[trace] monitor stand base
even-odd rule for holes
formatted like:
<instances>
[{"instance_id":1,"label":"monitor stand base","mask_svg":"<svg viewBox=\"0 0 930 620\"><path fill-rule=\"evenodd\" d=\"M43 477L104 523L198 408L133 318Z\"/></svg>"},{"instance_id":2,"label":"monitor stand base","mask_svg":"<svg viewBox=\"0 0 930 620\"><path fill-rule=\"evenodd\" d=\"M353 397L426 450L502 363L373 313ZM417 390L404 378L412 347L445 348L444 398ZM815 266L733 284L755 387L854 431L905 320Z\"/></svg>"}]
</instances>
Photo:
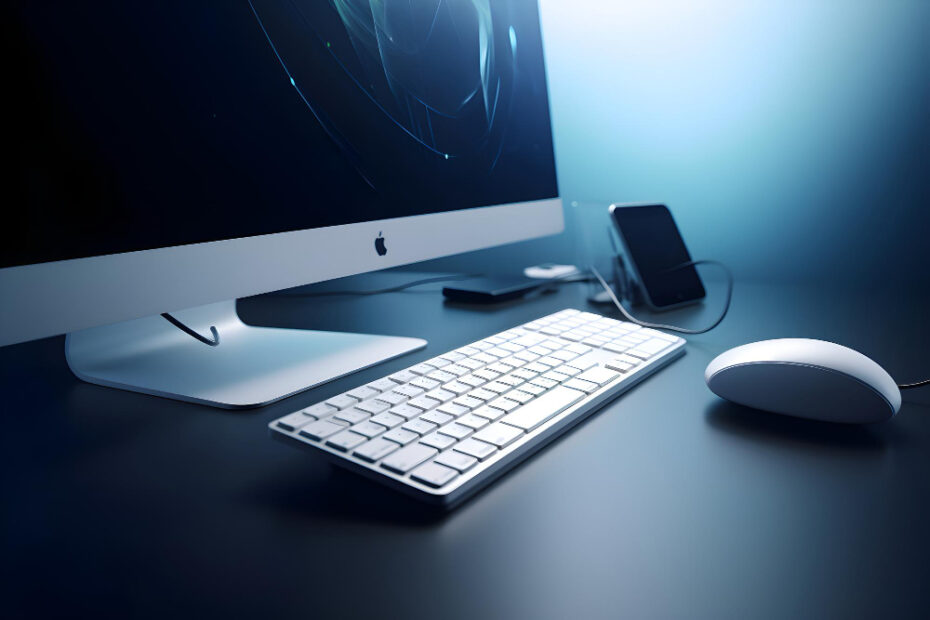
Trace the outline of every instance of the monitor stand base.
<instances>
[{"instance_id":1,"label":"monitor stand base","mask_svg":"<svg viewBox=\"0 0 930 620\"><path fill-rule=\"evenodd\" d=\"M329 381L427 346L425 339L248 326L239 319L233 300L171 313L182 323L212 341L211 326L216 327L220 344L212 346L199 341L159 315L70 333L66 340L66 355L69 366L77 377L90 383L218 407L233 409L263 406Z\"/></svg>"}]
</instances>

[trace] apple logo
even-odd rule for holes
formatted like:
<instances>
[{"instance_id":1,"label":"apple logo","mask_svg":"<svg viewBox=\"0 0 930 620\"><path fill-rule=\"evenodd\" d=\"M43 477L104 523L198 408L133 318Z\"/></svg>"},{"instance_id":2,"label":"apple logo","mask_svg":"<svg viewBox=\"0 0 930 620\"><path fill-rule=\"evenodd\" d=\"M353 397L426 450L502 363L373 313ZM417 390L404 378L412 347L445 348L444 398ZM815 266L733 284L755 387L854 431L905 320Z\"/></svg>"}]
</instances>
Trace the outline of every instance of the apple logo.
<instances>
[{"instance_id":1,"label":"apple logo","mask_svg":"<svg viewBox=\"0 0 930 620\"><path fill-rule=\"evenodd\" d=\"M380 230L378 236L374 242L375 250L379 256L383 256L387 253L387 249L385 244L385 240Z\"/></svg>"}]
</instances>

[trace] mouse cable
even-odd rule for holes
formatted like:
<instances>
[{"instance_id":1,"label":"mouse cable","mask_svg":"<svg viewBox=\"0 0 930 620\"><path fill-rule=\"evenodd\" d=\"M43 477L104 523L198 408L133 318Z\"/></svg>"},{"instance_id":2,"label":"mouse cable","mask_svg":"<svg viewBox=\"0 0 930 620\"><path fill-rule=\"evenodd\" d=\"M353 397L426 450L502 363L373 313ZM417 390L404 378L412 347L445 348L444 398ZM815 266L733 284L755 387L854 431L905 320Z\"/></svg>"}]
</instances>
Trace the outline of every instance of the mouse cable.
<instances>
[{"instance_id":1,"label":"mouse cable","mask_svg":"<svg viewBox=\"0 0 930 620\"><path fill-rule=\"evenodd\" d=\"M926 379L912 383L904 384L899 384L896 386L900 389L910 389L930 385L930 379Z\"/></svg>"},{"instance_id":2,"label":"mouse cable","mask_svg":"<svg viewBox=\"0 0 930 620\"><path fill-rule=\"evenodd\" d=\"M711 260L697 260L683 263L667 270L667 272L676 270L691 266L706 264L716 265L722 269L726 276L728 283L724 308L719 317L708 327L701 329L692 329L657 323L652 323L640 320L636 318L626 310L612 289L593 265L589 268L609 296L616 307L627 320L644 327L653 328L693 335L705 333L717 327L726 317L730 307L734 283L732 273L722 262Z\"/></svg>"}]
</instances>

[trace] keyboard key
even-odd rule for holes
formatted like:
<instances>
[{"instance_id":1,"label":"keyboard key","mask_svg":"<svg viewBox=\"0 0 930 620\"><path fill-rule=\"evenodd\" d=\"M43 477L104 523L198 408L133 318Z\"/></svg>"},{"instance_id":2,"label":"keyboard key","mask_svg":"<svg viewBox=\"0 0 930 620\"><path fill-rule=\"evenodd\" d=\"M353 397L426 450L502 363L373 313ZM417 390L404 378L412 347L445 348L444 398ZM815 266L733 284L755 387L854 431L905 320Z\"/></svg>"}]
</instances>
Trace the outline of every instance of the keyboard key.
<instances>
[{"instance_id":1,"label":"keyboard key","mask_svg":"<svg viewBox=\"0 0 930 620\"><path fill-rule=\"evenodd\" d=\"M594 366L597 366L599 362L605 358L605 353L601 351L593 351L571 361L569 365L583 371Z\"/></svg>"},{"instance_id":2,"label":"keyboard key","mask_svg":"<svg viewBox=\"0 0 930 620\"><path fill-rule=\"evenodd\" d=\"M484 404L482 400L468 396L463 396L454 400L453 403L465 407L469 409L473 409L480 406Z\"/></svg>"},{"instance_id":3,"label":"keyboard key","mask_svg":"<svg viewBox=\"0 0 930 620\"><path fill-rule=\"evenodd\" d=\"M398 405L404 402L408 398L405 396L397 393L393 392L387 392L380 394L376 400L389 403L391 405Z\"/></svg>"},{"instance_id":4,"label":"keyboard key","mask_svg":"<svg viewBox=\"0 0 930 620\"><path fill-rule=\"evenodd\" d=\"M605 362L605 367L622 373L626 373L634 368L634 365L628 363L620 360L612 360L606 363Z\"/></svg>"},{"instance_id":5,"label":"keyboard key","mask_svg":"<svg viewBox=\"0 0 930 620\"><path fill-rule=\"evenodd\" d=\"M276 425L281 428L288 431L294 431L311 422L315 421L314 417L307 415L302 411L297 412L279 419L276 423Z\"/></svg>"},{"instance_id":6,"label":"keyboard key","mask_svg":"<svg viewBox=\"0 0 930 620\"><path fill-rule=\"evenodd\" d=\"M305 426L300 430L300 435L319 441L329 436L346 428L346 424L341 424L328 420L321 420Z\"/></svg>"},{"instance_id":7,"label":"keyboard key","mask_svg":"<svg viewBox=\"0 0 930 620\"><path fill-rule=\"evenodd\" d=\"M489 406L482 406L471 412L473 415L480 416L489 420L490 421L496 420L503 416L506 412L501 409L494 408Z\"/></svg>"},{"instance_id":8,"label":"keyboard key","mask_svg":"<svg viewBox=\"0 0 930 620\"><path fill-rule=\"evenodd\" d=\"M547 389L530 383L527 383L520 386L520 391L526 392L534 396L538 396L545 392Z\"/></svg>"},{"instance_id":9,"label":"keyboard key","mask_svg":"<svg viewBox=\"0 0 930 620\"><path fill-rule=\"evenodd\" d=\"M514 355L514 357L528 363L532 363L539 359L540 356L533 354L528 351L524 351Z\"/></svg>"},{"instance_id":10,"label":"keyboard key","mask_svg":"<svg viewBox=\"0 0 930 620\"><path fill-rule=\"evenodd\" d=\"M438 382L438 384L447 383L456 379L457 379L458 375L441 370L437 370L430 373L427 377L432 380ZM411 382L412 385L416 382Z\"/></svg>"},{"instance_id":11,"label":"keyboard key","mask_svg":"<svg viewBox=\"0 0 930 620\"><path fill-rule=\"evenodd\" d=\"M434 399L440 402L445 402L454 398L458 395L454 392L441 389L437 389L426 393L425 397L429 398Z\"/></svg>"},{"instance_id":12,"label":"keyboard key","mask_svg":"<svg viewBox=\"0 0 930 620\"><path fill-rule=\"evenodd\" d=\"M511 368L518 368L526 363L515 356L514 356L500 360L500 363Z\"/></svg>"},{"instance_id":13,"label":"keyboard key","mask_svg":"<svg viewBox=\"0 0 930 620\"><path fill-rule=\"evenodd\" d=\"M513 400L521 404L525 404L534 398L534 395L521 390L514 390L507 393L506 396L507 399Z\"/></svg>"},{"instance_id":14,"label":"keyboard key","mask_svg":"<svg viewBox=\"0 0 930 620\"><path fill-rule=\"evenodd\" d=\"M364 386L363 386L345 393L347 395L362 401L377 395L380 391Z\"/></svg>"},{"instance_id":15,"label":"keyboard key","mask_svg":"<svg viewBox=\"0 0 930 620\"><path fill-rule=\"evenodd\" d=\"M488 403L488 406L507 412L511 411L519 406L519 403L513 400L506 398L502 397Z\"/></svg>"},{"instance_id":16,"label":"keyboard key","mask_svg":"<svg viewBox=\"0 0 930 620\"><path fill-rule=\"evenodd\" d=\"M484 460L496 453L496 448L492 445L485 442L479 441L472 438L468 438L453 447L453 450L473 457L479 460Z\"/></svg>"},{"instance_id":17,"label":"keyboard key","mask_svg":"<svg viewBox=\"0 0 930 620\"><path fill-rule=\"evenodd\" d=\"M442 435L437 432L434 432L421 439L420 443L429 446L438 450L444 450L455 443L455 438L447 435Z\"/></svg>"},{"instance_id":18,"label":"keyboard key","mask_svg":"<svg viewBox=\"0 0 930 620\"><path fill-rule=\"evenodd\" d=\"M427 391L438 387L442 382L433 378L429 378L425 376L421 376L411 381L411 382L408 384Z\"/></svg>"},{"instance_id":19,"label":"keyboard key","mask_svg":"<svg viewBox=\"0 0 930 620\"><path fill-rule=\"evenodd\" d=\"M510 384L496 381L484 385L484 390L497 394L501 394L506 392L513 388Z\"/></svg>"},{"instance_id":20,"label":"keyboard key","mask_svg":"<svg viewBox=\"0 0 930 620\"><path fill-rule=\"evenodd\" d=\"M397 385L390 379L386 377L370 383L365 386L369 388L375 390L380 393L381 392L390 391L394 389Z\"/></svg>"},{"instance_id":21,"label":"keyboard key","mask_svg":"<svg viewBox=\"0 0 930 620\"><path fill-rule=\"evenodd\" d=\"M591 348L580 344L574 343L567 346L564 350L572 352L581 355L585 354L591 351Z\"/></svg>"},{"instance_id":22,"label":"keyboard key","mask_svg":"<svg viewBox=\"0 0 930 620\"><path fill-rule=\"evenodd\" d=\"M491 444L499 448L503 448L510 444L523 434L522 430L516 427L499 422L495 422L475 433L474 439Z\"/></svg>"},{"instance_id":23,"label":"keyboard key","mask_svg":"<svg viewBox=\"0 0 930 620\"><path fill-rule=\"evenodd\" d=\"M443 355L439 357L446 360L450 362L458 362L466 358L464 354L457 352L452 351Z\"/></svg>"},{"instance_id":24,"label":"keyboard key","mask_svg":"<svg viewBox=\"0 0 930 620\"><path fill-rule=\"evenodd\" d=\"M303 410L305 414L311 415L318 419L324 417L337 411L338 409L325 403L319 403Z\"/></svg>"},{"instance_id":25,"label":"keyboard key","mask_svg":"<svg viewBox=\"0 0 930 620\"><path fill-rule=\"evenodd\" d=\"M485 370L486 370L500 374L504 374L509 373L512 369L511 367L500 363L496 363L488 366Z\"/></svg>"},{"instance_id":26,"label":"keyboard key","mask_svg":"<svg viewBox=\"0 0 930 620\"><path fill-rule=\"evenodd\" d=\"M469 346L465 346L460 348L456 350L456 352L466 356L471 356L479 353L479 350L473 347Z\"/></svg>"},{"instance_id":27,"label":"keyboard key","mask_svg":"<svg viewBox=\"0 0 930 620\"><path fill-rule=\"evenodd\" d=\"M404 424L401 428L418 433L420 435L425 435L437 428L437 425L431 423L420 419L414 419Z\"/></svg>"},{"instance_id":28,"label":"keyboard key","mask_svg":"<svg viewBox=\"0 0 930 620\"><path fill-rule=\"evenodd\" d=\"M440 428L437 432L453 437L458 440L462 439L470 434L473 430L472 428L460 424L456 422L451 423Z\"/></svg>"},{"instance_id":29,"label":"keyboard key","mask_svg":"<svg viewBox=\"0 0 930 620\"><path fill-rule=\"evenodd\" d=\"M382 461L381 466L389 470L400 474L404 474L423 462L437 454L438 450L416 442L396 451L389 455Z\"/></svg>"},{"instance_id":30,"label":"keyboard key","mask_svg":"<svg viewBox=\"0 0 930 620\"><path fill-rule=\"evenodd\" d=\"M355 455L367 461L372 462L379 460L399 448L399 444L382 438L376 438L358 447L354 452Z\"/></svg>"},{"instance_id":31,"label":"keyboard key","mask_svg":"<svg viewBox=\"0 0 930 620\"><path fill-rule=\"evenodd\" d=\"M441 368L450 364L452 362L444 357L446 356L439 356L426 361L426 363L436 368Z\"/></svg>"},{"instance_id":32,"label":"keyboard key","mask_svg":"<svg viewBox=\"0 0 930 620\"><path fill-rule=\"evenodd\" d=\"M393 391L393 393L399 394L404 396L408 398L413 398L425 392L425 390L408 384L406 385L400 386Z\"/></svg>"},{"instance_id":33,"label":"keyboard key","mask_svg":"<svg viewBox=\"0 0 930 620\"><path fill-rule=\"evenodd\" d=\"M407 370L417 375L426 375L437 369L433 366L426 363L422 363L411 367Z\"/></svg>"},{"instance_id":34,"label":"keyboard key","mask_svg":"<svg viewBox=\"0 0 930 620\"><path fill-rule=\"evenodd\" d=\"M364 436L369 439L373 438L387 430L385 426L368 421L366 421L350 427L352 431Z\"/></svg>"},{"instance_id":35,"label":"keyboard key","mask_svg":"<svg viewBox=\"0 0 930 620\"><path fill-rule=\"evenodd\" d=\"M387 377L398 384L404 384L409 382L418 376L408 370L402 370Z\"/></svg>"},{"instance_id":36,"label":"keyboard key","mask_svg":"<svg viewBox=\"0 0 930 620\"><path fill-rule=\"evenodd\" d=\"M478 388L470 392L467 396L474 398L484 401L490 400L497 397L499 393L486 389L482 388Z\"/></svg>"},{"instance_id":37,"label":"keyboard key","mask_svg":"<svg viewBox=\"0 0 930 620\"><path fill-rule=\"evenodd\" d=\"M556 358L564 362L573 359L578 355L566 349L557 351L553 352L550 357Z\"/></svg>"},{"instance_id":38,"label":"keyboard key","mask_svg":"<svg viewBox=\"0 0 930 620\"><path fill-rule=\"evenodd\" d=\"M567 387L559 386L516 411L504 417L501 422L515 426L527 431L532 429L558 414L584 397L584 393Z\"/></svg>"},{"instance_id":39,"label":"keyboard key","mask_svg":"<svg viewBox=\"0 0 930 620\"><path fill-rule=\"evenodd\" d=\"M559 384L559 382L548 378L543 377L539 377L530 381L531 385L540 387L547 390L552 388Z\"/></svg>"},{"instance_id":40,"label":"keyboard key","mask_svg":"<svg viewBox=\"0 0 930 620\"><path fill-rule=\"evenodd\" d=\"M550 371L542 375L542 379L543 378L558 382L560 383L569 379L569 375L554 371Z\"/></svg>"},{"instance_id":41,"label":"keyboard key","mask_svg":"<svg viewBox=\"0 0 930 620\"><path fill-rule=\"evenodd\" d=\"M528 381L536 378L539 373L538 373L524 369L518 369L511 373L513 377L514 376Z\"/></svg>"},{"instance_id":42,"label":"keyboard key","mask_svg":"<svg viewBox=\"0 0 930 620\"><path fill-rule=\"evenodd\" d=\"M486 368L471 373L475 376L488 381L492 381L498 378L502 373L495 372L491 371Z\"/></svg>"},{"instance_id":43,"label":"keyboard key","mask_svg":"<svg viewBox=\"0 0 930 620\"><path fill-rule=\"evenodd\" d=\"M566 364L553 369L557 372L566 375L570 377L578 374L582 371L578 368L568 364Z\"/></svg>"},{"instance_id":44,"label":"keyboard key","mask_svg":"<svg viewBox=\"0 0 930 620\"><path fill-rule=\"evenodd\" d=\"M521 346L522 347L529 347L537 345L545 339L537 334L533 333L528 333L512 341L512 344Z\"/></svg>"},{"instance_id":45,"label":"keyboard key","mask_svg":"<svg viewBox=\"0 0 930 620\"><path fill-rule=\"evenodd\" d=\"M330 437L325 443L341 451L347 451L360 445L367 440L364 436L360 435L348 430L345 430Z\"/></svg>"},{"instance_id":46,"label":"keyboard key","mask_svg":"<svg viewBox=\"0 0 930 620\"><path fill-rule=\"evenodd\" d=\"M617 372L604 368L596 367L588 370L578 375L576 379L588 381L592 382L598 385L604 385L620 376Z\"/></svg>"},{"instance_id":47,"label":"keyboard key","mask_svg":"<svg viewBox=\"0 0 930 620\"><path fill-rule=\"evenodd\" d=\"M359 400L345 394L341 394L326 401L327 404L340 410L353 406L359 402Z\"/></svg>"},{"instance_id":48,"label":"keyboard key","mask_svg":"<svg viewBox=\"0 0 930 620\"><path fill-rule=\"evenodd\" d=\"M502 383L511 387L515 387L520 385L525 382L522 378L512 375L508 375L498 379L498 383Z\"/></svg>"},{"instance_id":49,"label":"keyboard key","mask_svg":"<svg viewBox=\"0 0 930 620\"><path fill-rule=\"evenodd\" d=\"M384 402L380 400L370 400L356 405L355 409L374 415L387 410L391 407L390 403Z\"/></svg>"},{"instance_id":50,"label":"keyboard key","mask_svg":"<svg viewBox=\"0 0 930 620\"><path fill-rule=\"evenodd\" d=\"M434 410L426 413L420 417L420 419L434 424L441 425L445 424L454 419L454 416Z\"/></svg>"},{"instance_id":51,"label":"keyboard key","mask_svg":"<svg viewBox=\"0 0 930 620\"><path fill-rule=\"evenodd\" d=\"M441 403L437 400L432 399L425 396L420 396L410 400L407 404L414 407L418 408L424 411L428 410Z\"/></svg>"},{"instance_id":52,"label":"keyboard key","mask_svg":"<svg viewBox=\"0 0 930 620\"><path fill-rule=\"evenodd\" d=\"M452 392L457 395L461 395L469 391L475 386L465 381L470 377L464 377L460 380L445 384L442 389ZM480 379L476 379L478 386L486 382Z\"/></svg>"},{"instance_id":53,"label":"keyboard key","mask_svg":"<svg viewBox=\"0 0 930 620\"><path fill-rule=\"evenodd\" d=\"M621 353L629 349L629 346L618 341L613 341L615 342L610 342L604 345L605 350L617 353Z\"/></svg>"},{"instance_id":54,"label":"keyboard key","mask_svg":"<svg viewBox=\"0 0 930 620\"><path fill-rule=\"evenodd\" d=\"M454 469L432 462L421 466L411 473L411 478L417 481L436 488L442 487L453 479L458 476L458 472Z\"/></svg>"},{"instance_id":55,"label":"keyboard key","mask_svg":"<svg viewBox=\"0 0 930 620\"><path fill-rule=\"evenodd\" d=\"M457 364L454 364L443 368L443 371L453 374L459 377L463 376L471 372L472 368Z\"/></svg>"},{"instance_id":56,"label":"keyboard key","mask_svg":"<svg viewBox=\"0 0 930 620\"><path fill-rule=\"evenodd\" d=\"M468 408L454 403L446 403L435 410L455 417L458 417L468 412L469 410Z\"/></svg>"},{"instance_id":57,"label":"keyboard key","mask_svg":"<svg viewBox=\"0 0 930 620\"><path fill-rule=\"evenodd\" d=\"M594 382L582 380L577 378L573 378L565 382L564 386L587 393L595 392L600 386Z\"/></svg>"},{"instance_id":58,"label":"keyboard key","mask_svg":"<svg viewBox=\"0 0 930 620\"><path fill-rule=\"evenodd\" d=\"M485 352L482 352L472 356L470 359L472 359L483 364L489 364L495 362L497 358L494 356L490 355Z\"/></svg>"},{"instance_id":59,"label":"keyboard key","mask_svg":"<svg viewBox=\"0 0 930 620\"><path fill-rule=\"evenodd\" d=\"M356 408L354 408L349 410L343 411L332 417L335 419L344 421L350 424L356 424L370 417L370 414L360 411Z\"/></svg>"},{"instance_id":60,"label":"keyboard key","mask_svg":"<svg viewBox=\"0 0 930 620\"><path fill-rule=\"evenodd\" d=\"M418 433L400 428L396 428L382 435L381 439L389 440L397 443L401 445L405 445L413 441L419 437Z\"/></svg>"},{"instance_id":61,"label":"keyboard key","mask_svg":"<svg viewBox=\"0 0 930 620\"><path fill-rule=\"evenodd\" d=\"M463 416L457 420L457 423L468 427L474 430L480 429L488 424L489 420L483 417L470 413Z\"/></svg>"},{"instance_id":62,"label":"keyboard key","mask_svg":"<svg viewBox=\"0 0 930 620\"><path fill-rule=\"evenodd\" d=\"M414 418L422 413L420 409L405 404L392 408L387 412L408 419Z\"/></svg>"},{"instance_id":63,"label":"keyboard key","mask_svg":"<svg viewBox=\"0 0 930 620\"><path fill-rule=\"evenodd\" d=\"M404 417L387 412L384 412L371 418L369 421L373 423L382 425L388 428L393 428L407 421Z\"/></svg>"},{"instance_id":64,"label":"keyboard key","mask_svg":"<svg viewBox=\"0 0 930 620\"><path fill-rule=\"evenodd\" d=\"M654 354L648 351L643 350L636 348L626 350L626 354L632 356L639 358L643 360L647 360L653 356Z\"/></svg>"},{"instance_id":65,"label":"keyboard key","mask_svg":"<svg viewBox=\"0 0 930 620\"><path fill-rule=\"evenodd\" d=\"M478 361L471 359L463 359L457 363L462 367L467 368L471 370L475 370L485 365Z\"/></svg>"},{"instance_id":66,"label":"keyboard key","mask_svg":"<svg viewBox=\"0 0 930 620\"><path fill-rule=\"evenodd\" d=\"M454 469L462 473L472 468L478 461L476 458L454 450L450 450L441 454L434 459L434 462Z\"/></svg>"},{"instance_id":67,"label":"keyboard key","mask_svg":"<svg viewBox=\"0 0 930 620\"><path fill-rule=\"evenodd\" d=\"M536 362L525 365L523 369L538 373L544 373L548 371L550 367L543 365Z\"/></svg>"},{"instance_id":68,"label":"keyboard key","mask_svg":"<svg viewBox=\"0 0 930 620\"><path fill-rule=\"evenodd\" d=\"M420 441L422 444L442 450L447 448L456 443L456 439L450 436L438 433L439 432L433 432L423 437Z\"/></svg>"},{"instance_id":69,"label":"keyboard key","mask_svg":"<svg viewBox=\"0 0 930 620\"><path fill-rule=\"evenodd\" d=\"M482 385L488 381L472 374L470 375L464 376L459 379L458 384L462 385L462 384L466 385L470 387L477 387ZM446 387L448 389L449 385L454 385L449 383Z\"/></svg>"}]
</instances>

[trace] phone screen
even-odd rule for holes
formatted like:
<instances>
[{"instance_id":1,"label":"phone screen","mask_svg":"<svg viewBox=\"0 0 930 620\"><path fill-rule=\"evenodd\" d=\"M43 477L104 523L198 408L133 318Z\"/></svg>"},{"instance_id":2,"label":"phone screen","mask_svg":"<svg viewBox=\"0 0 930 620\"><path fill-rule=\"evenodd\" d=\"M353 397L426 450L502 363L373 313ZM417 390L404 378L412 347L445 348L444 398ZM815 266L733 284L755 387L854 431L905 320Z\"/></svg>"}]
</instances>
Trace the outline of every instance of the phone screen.
<instances>
[{"instance_id":1,"label":"phone screen","mask_svg":"<svg viewBox=\"0 0 930 620\"><path fill-rule=\"evenodd\" d=\"M691 260L690 255L669 210L663 205L647 205L643 206L613 207L612 214L616 228L629 254L644 288L648 301L656 308L667 307L702 299L706 293L696 269L692 266L669 271L673 268Z\"/></svg>"}]
</instances>

